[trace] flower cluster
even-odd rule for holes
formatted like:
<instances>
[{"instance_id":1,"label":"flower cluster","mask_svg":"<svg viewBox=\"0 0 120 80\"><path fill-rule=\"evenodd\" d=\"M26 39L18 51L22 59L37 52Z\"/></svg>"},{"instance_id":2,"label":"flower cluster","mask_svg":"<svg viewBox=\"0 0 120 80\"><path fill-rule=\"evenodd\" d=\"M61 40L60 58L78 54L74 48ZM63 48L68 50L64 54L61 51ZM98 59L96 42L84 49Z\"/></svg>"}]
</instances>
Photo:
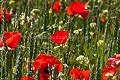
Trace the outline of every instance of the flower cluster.
<instances>
[{"instance_id":1,"label":"flower cluster","mask_svg":"<svg viewBox=\"0 0 120 80\"><path fill-rule=\"evenodd\" d=\"M35 59L33 63L33 70L36 72L39 68L40 70L40 80L48 80L50 75L49 74L49 69L47 68L52 67L50 68L54 67L57 69L55 69L57 74L58 73L61 71L62 71L63 66L61 62L55 57L51 55L47 54L41 54L39 55L35 58ZM35 80L35 79L28 76L24 76L20 79L23 80Z\"/></svg>"},{"instance_id":2,"label":"flower cluster","mask_svg":"<svg viewBox=\"0 0 120 80\"><path fill-rule=\"evenodd\" d=\"M120 72L120 54L117 54L115 53L113 58L109 58L108 61L108 65L103 68L102 79L103 80L113 80L117 77L115 76L119 76Z\"/></svg>"},{"instance_id":3,"label":"flower cluster","mask_svg":"<svg viewBox=\"0 0 120 80\"><path fill-rule=\"evenodd\" d=\"M6 32L5 30L4 34L6 46L9 48L7 49L14 50L15 49L20 41L21 35L21 33L17 31L15 32ZM5 47L3 45L3 38L0 38L0 48L1 48Z\"/></svg>"},{"instance_id":4,"label":"flower cluster","mask_svg":"<svg viewBox=\"0 0 120 80\"><path fill-rule=\"evenodd\" d=\"M71 1L70 6L66 6L66 13L69 15L80 15L83 19L87 18L88 14L89 14L89 10L87 10L87 6L88 2L83 3L81 2L72 2ZM58 13L61 9L62 5L61 7L61 2L58 0L59 1L55 1L53 5L53 11L56 13ZM51 8L52 6L51 2L49 5L49 8Z\"/></svg>"},{"instance_id":5,"label":"flower cluster","mask_svg":"<svg viewBox=\"0 0 120 80\"><path fill-rule=\"evenodd\" d=\"M1 9L0 10L0 24L2 21L4 16L4 12L5 12L6 20L7 24L9 22L12 16L12 14L8 12L8 10L4 8L3 8Z\"/></svg>"},{"instance_id":6,"label":"flower cluster","mask_svg":"<svg viewBox=\"0 0 120 80\"><path fill-rule=\"evenodd\" d=\"M81 80L89 80L90 78L90 72L92 71L88 70L83 70L76 68L72 68L74 69L70 70L70 76L74 78L74 79Z\"/></svg>"},{"instance_id":7,"label":"flower cluster","mask_svg":"<svg viewBox=\"0 0 120 80\"><path fill-rule=\"evenodd\" d=\"M85 9L88 3L76 2L72 2L69 7L66 7L67 13L69 15L81 15L83 19L84 18L88 18L87 17L89 13L89 10L87 10Z\"/></svg>"},{"instance_id":8,"label":"flower cluster","mask_svg":"<svg viewBox=\"0 0 120 80\"><path fill-rule=\"evenodd\" d=\"M10 32L4 31L3 34L3 38L0 38L0 50L2 50L5 46L9 49L7 50L14 50L17 46L20 41L22 35L21 34L19 31ZM1 9L0 10L0 23L1 23L4 17L4 13L5 15L6 23L7 23L11 20L12 14L13 13L9 13L8 10L9 9L3 8Z\"/></svg>"}]
</instances>

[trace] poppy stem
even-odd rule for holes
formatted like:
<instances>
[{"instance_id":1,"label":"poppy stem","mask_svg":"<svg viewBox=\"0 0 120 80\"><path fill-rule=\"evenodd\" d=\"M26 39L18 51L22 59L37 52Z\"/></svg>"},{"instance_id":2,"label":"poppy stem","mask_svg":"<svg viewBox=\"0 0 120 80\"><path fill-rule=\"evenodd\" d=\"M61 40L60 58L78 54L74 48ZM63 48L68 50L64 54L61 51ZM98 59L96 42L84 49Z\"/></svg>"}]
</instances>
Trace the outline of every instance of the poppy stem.
<instances>
[{"instance_id":1,"label":"poppy stem","mask_svg":"<svg viewBox=\"0 0 120 80\"><path fill-rule=\"evenodd\" d=\"M35 76L37 80L40 80L40 67L39 67L36 73L36 76Z\"/></svg>"},{"instance_id":2,"label":"poppy stem","mask_svg":"<svg viewBox=\"0 0 120 80\"><path fill-rule=\"evenodd\" d=\"M3 44L6 50L7 53L8 51L8 50L5 39L4 31L6 31L6 9L3 9L4 16L3 21Z\"/></svg>"},{"instance_id":3,"label":"poppy stem","mask_svg":"<svg viewBox=\"0 0 120 80\"><path fill-rule=\"evenodd\" d=\"M3 17L3 31L2 29L3 37L2 35L3 39L3 45L5 48L4 47L5 55L5 59L4 57L5 64L4 70L5 69L4 71L6 72L4 79L7 80L7 79L9 68L8 69L9 64L9 60L8 49L6 43L4 32L5 30L6 32L6 9L3 9L4 16ZM5 7L6 5L6 1L3 1L4 5Z\"/></svg>"}]
</instances>

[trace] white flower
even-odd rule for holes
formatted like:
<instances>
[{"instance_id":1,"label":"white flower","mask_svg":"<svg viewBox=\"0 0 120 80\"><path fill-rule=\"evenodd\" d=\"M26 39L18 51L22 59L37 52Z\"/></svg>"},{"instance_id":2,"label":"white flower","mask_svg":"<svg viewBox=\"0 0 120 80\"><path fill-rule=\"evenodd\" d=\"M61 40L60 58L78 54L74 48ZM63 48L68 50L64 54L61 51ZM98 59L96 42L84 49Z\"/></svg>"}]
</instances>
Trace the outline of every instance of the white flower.
<instances>
[{"instance_id":1,"label":"white flower","mask_svg":"<svg viewBox=\"0 0 120 80\"><path fill-rule=\"evenodd\" d=\"M103 46L104 44L104 40L100 40L97 42L97 46Z\"/></svg>"},{"instance_id":2,"label":"white flower","mask_svg":"<svg viewBox=\"0 0 120 80\"><path fill-rule=\"evenodd\" d=\"M113 76L113 74L108 72L108 73L104 75L108 77Z\"/></svg>"},{"instance_id":3,"label":"white flower","mask_svg":"<svg viewBox=\"0 0 120 80\"><path fill-rule=\"evenodd\" d=\"M85 57L82 55L79 56L75 59L81 64L88 65L89 64L89 60L88 57Z\"/></svg>"},{"instance_id":4,"label":"white flower","mask_svg":"<svg viewBox=\"0 0 120 80\"><path fill-rule=\"evenodd\" d=\"M90 27L95 27L96 25L96 23L90 23Z\"/></svg>"},{"instance_id":5,"label":"white flower","mask_svg":"<svg viewBox=\"0 0 120 80\"><path fill-rule=\"evenodd\" d=\"M92 36L95 34L93 32L89 32L91 37Z\"/></svg>"},{"instance_id":6,"label":"white flower","mask_svg":"<svg viewBox=\"0 0 120 80\"><path fill-rule=\"evenodd\" d=\"M78 30L74 30L73 33L75 34L79 34L79 31Z\"/></svg>"}]
</instances>

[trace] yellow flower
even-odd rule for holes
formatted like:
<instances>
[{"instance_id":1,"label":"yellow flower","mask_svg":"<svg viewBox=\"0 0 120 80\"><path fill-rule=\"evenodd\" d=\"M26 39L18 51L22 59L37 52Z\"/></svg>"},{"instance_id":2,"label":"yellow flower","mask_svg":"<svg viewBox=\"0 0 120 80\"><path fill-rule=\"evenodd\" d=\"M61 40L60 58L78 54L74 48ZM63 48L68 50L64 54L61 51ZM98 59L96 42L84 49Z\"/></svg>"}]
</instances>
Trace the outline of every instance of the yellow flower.
<instances>
[{"instance_id":1,"label":"yellow flower","mask_svg":"<svg viewBox=\"0 0 120 80\"><path fill-rule=\"evenodd\" d=\"M97 42L97 46L103 46L104 44L104 40L100 40Z\"/></svg>"}]
</instances>

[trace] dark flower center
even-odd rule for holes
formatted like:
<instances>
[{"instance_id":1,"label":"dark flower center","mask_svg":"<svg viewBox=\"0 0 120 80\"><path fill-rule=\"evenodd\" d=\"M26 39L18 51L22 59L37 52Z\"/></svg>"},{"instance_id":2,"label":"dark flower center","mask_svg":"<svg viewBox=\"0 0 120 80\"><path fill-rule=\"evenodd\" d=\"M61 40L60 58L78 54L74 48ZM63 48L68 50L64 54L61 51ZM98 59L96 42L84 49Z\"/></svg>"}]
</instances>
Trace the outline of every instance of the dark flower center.
<instances>
[{"instance_id":1,"label":"dark flower center","mask_svg":"<svg viewBox=\"0 0 120 80\"><path fill-rule=\"evenodd\" d=\"M45 69L44 67L44 72L47 74L49 74L48 67L46 67Z\"/></svg>"}]
</instances>

